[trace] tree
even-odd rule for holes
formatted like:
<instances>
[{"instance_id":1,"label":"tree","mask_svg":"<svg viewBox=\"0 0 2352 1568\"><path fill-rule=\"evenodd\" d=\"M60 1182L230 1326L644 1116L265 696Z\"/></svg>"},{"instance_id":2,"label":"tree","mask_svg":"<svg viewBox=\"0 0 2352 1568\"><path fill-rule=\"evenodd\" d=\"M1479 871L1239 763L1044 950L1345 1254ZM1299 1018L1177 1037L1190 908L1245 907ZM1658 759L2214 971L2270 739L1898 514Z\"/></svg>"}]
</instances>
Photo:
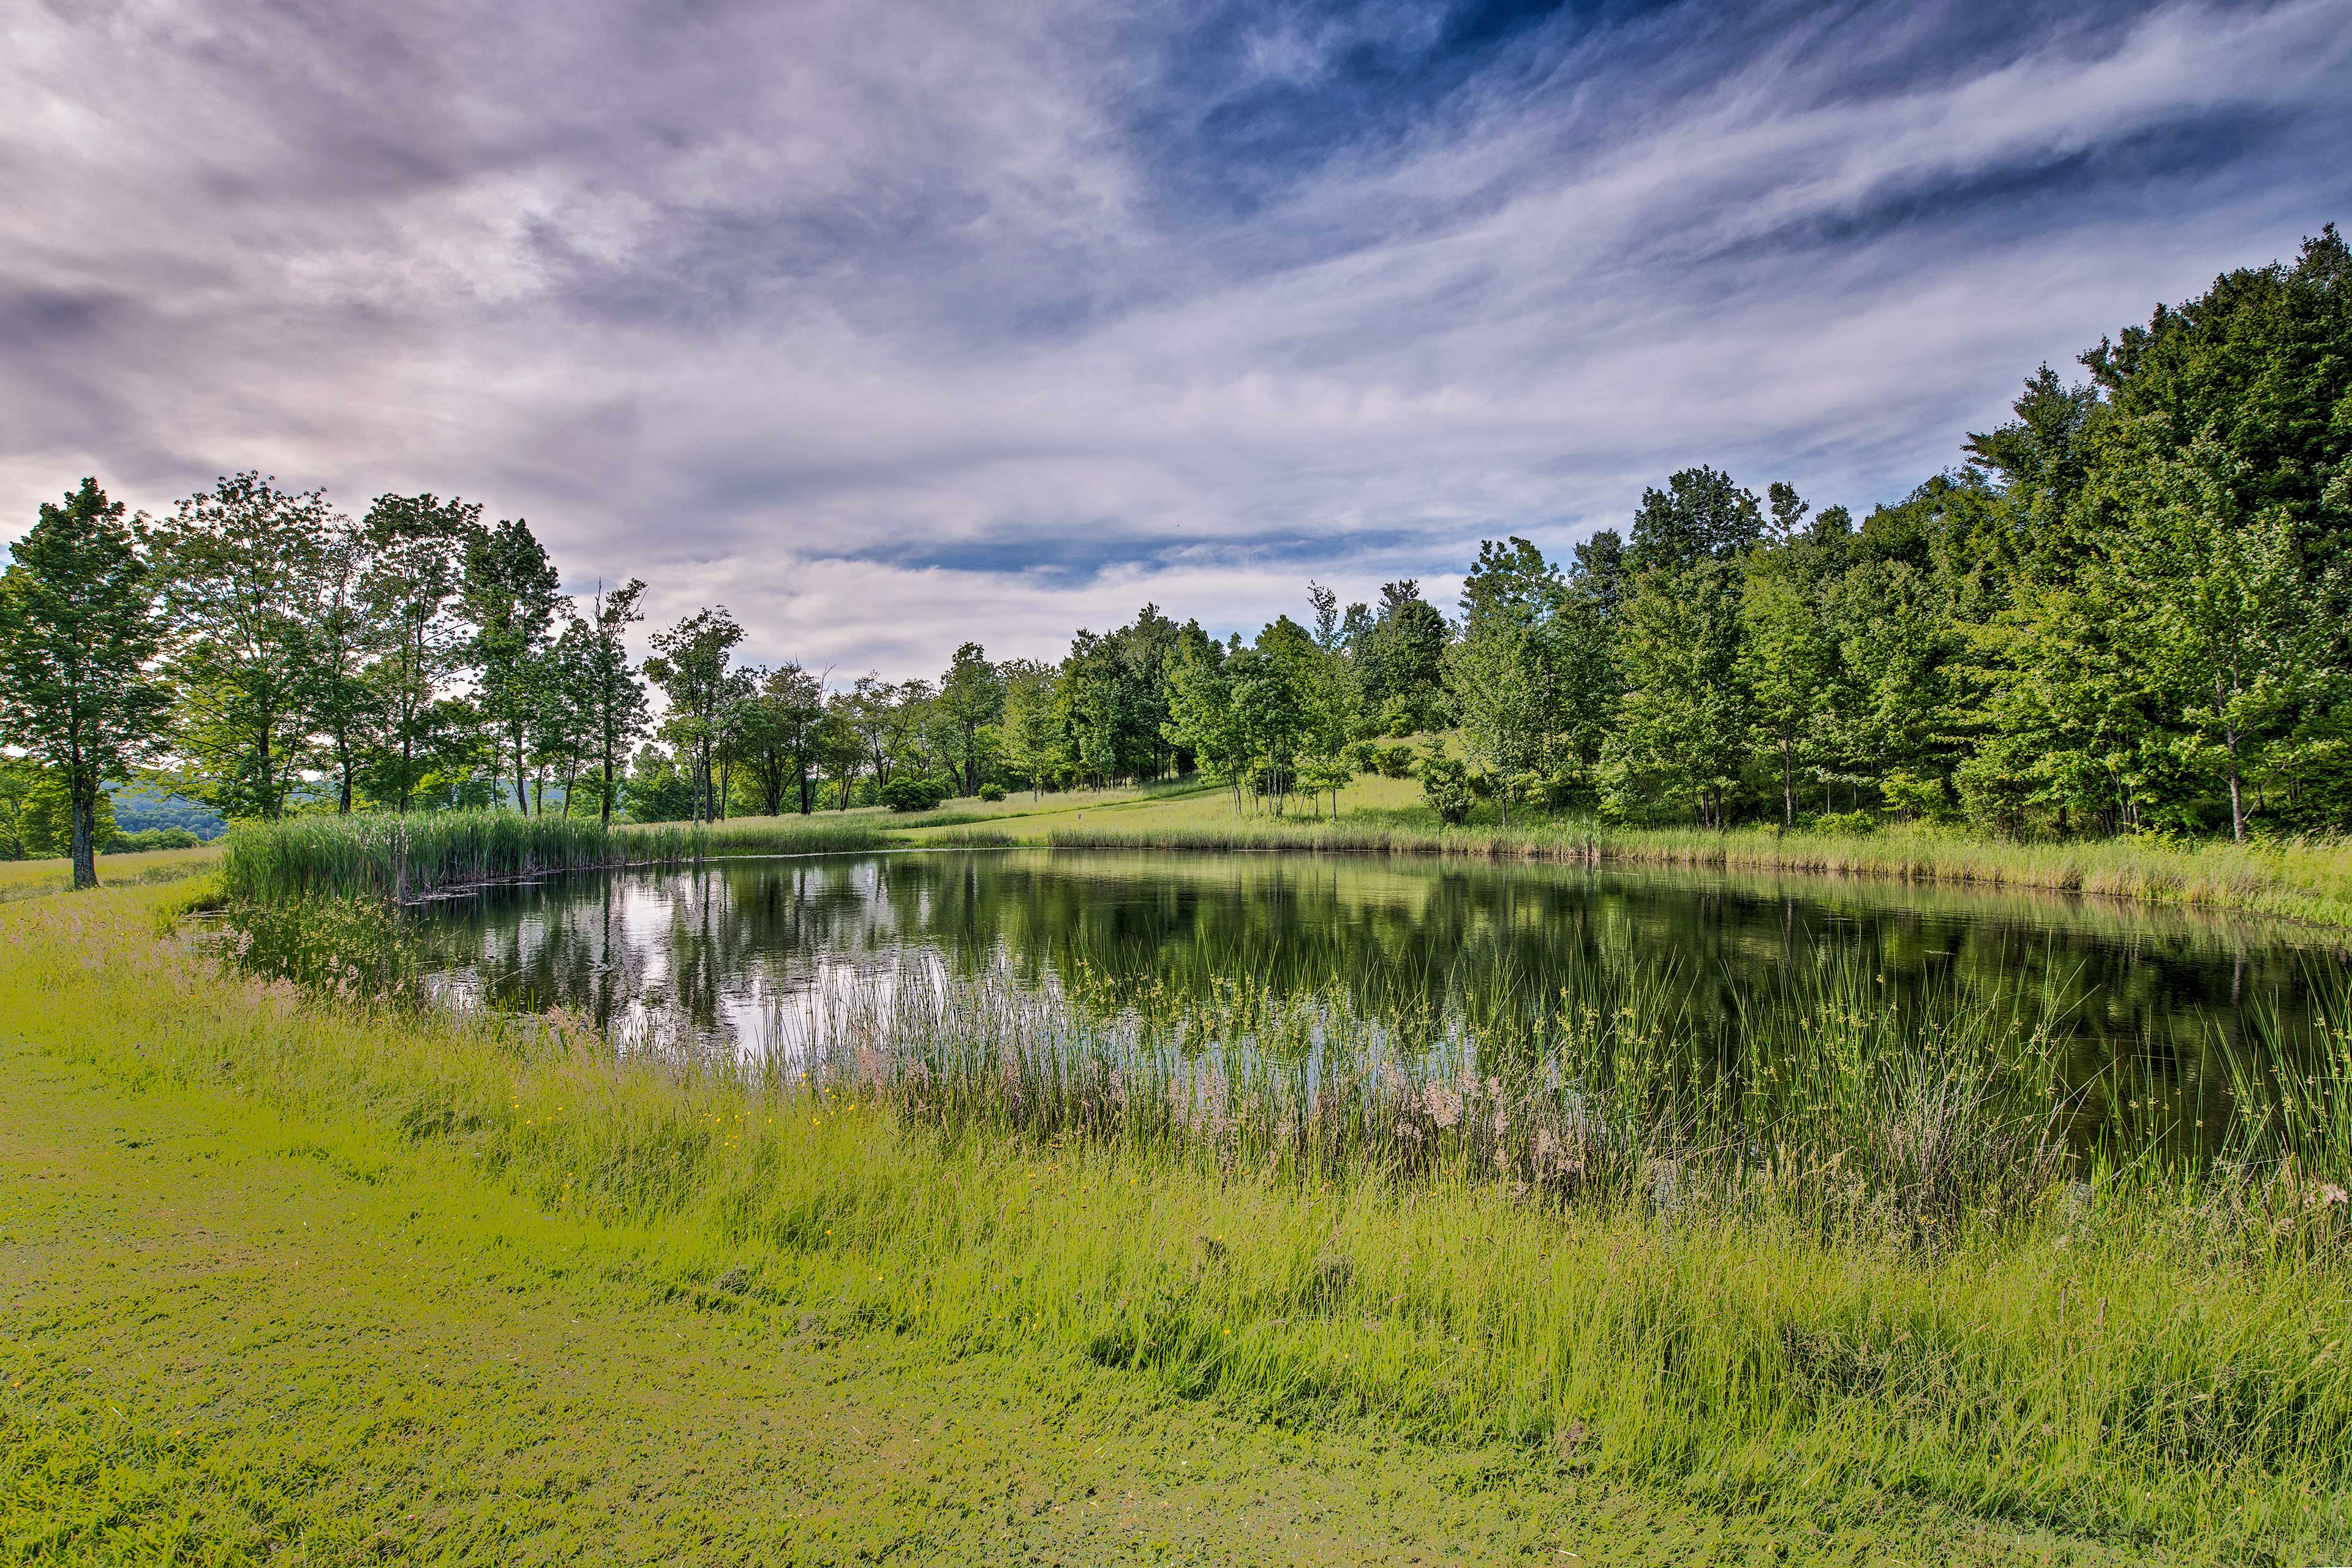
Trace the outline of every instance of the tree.
<instances>
[{"instance_id":1,"label":"tree","mask_svg":"<svg viewBox=\"0 0 2352 1568\"><path fill-rule=\"evenodd\" d=\"M1460 639L1448 647L1445 665L1447 683L1469 755L1500 785L1541 766L1553 709L1539 627L1503 609L1474 615ZM1508 787L1496 790L1504 826L1508 824Z\"/></svg>"},{"instance_id":2,"label":"tree","mask_svg":"<svg viewBox=\"0 0 2352 1568\"><path fill-rule=\"evenodd\" d=\"M588 753L599 769L599 822L609 825L620 780L620 772L632 742L643 735L648 710L646 689L631 661L625 641L627 626L644 619L640 606L646 584L634 578L608 594L600 584L592 602L590 618L579 625L586 642L582 675L585 686L578 709L588 728Z\"/></svg>"},{"instance_id":3,"label":"tree","mask_svg":"<svg viewBox=\"0 0 2352 1568\"><path fill-rule=\"evenodd\" d=\"M22 854L35 858L70 855L75 839L75 812L71 788L57 769L35 765L16 816L16 833ZM95 798L89 836L95 852L104 854L115 848L121 834L110 793L101 787Z\"/></svg>"},{"instance_id":4,"label":"tree","mask_svg":"<svg viewBox=\"0 0 2352 1568\"><path fill-rule=\"evenodd\" d=\"M170 699L149 671L159 647L149 562L142 557L142 529L126 521L123 503L110 501L90 478L58 504L43 503L34 526L10 547L11 563L0 579L0 737L42 760L61 780L68 798L72 885L78 889L97 886L95 860L100 794L107 774L122 773L142 754L163 721Z\"/></svg>"},{"instance_id":5,"label":"tree","mask_svg":"<svg viewBox=\"0 0 2352 1568\"><path fill-rule=\"evenodd\" d=\"M1054 667L1036 660L1010 660L999 669L1003 700L1000 724L1000 746L1006 769L1029 784L1034 799L1063 760L1063 736L1056 720L1056 673Z\"/></svg>"},{"instance_id":6,"label":"tree","mask_svg":"<svg viewBox=\"0 0 2352 1568\"><path fill-rule=\"evenodd\" d=\"M1165 733L1171 744L1192 752L1200 767L1213 780L1224 783L1233 790L1236 813L1242 811L1249 759L1249 741L1235 706L1234 679L1225 649L1204 638L1201 645L1181 649L1171 673L1171 699Z\"/></svg>"},{"instance_id":7,"label":"tree","mask_svg":"<svg viewBox=\"0 0 2352 1568\"><path fill-rule=\"evenodd\" d=\"M2188 460L2163 465L2140 504L2122 563L2128 598L2148 620L2147 645L2187 732L2182 749L2226 783L2232 839L2242 844L2246 836L2245 773L2252 749L2279 731L2314 676L2313 595L2306 592L2291 525L2279 507L2255 521L2240 520L2233 462L2216 442L2200 442Z\"/></svg>"},{"instance_id":8,"label":"tree","mask_svg":"<svg viewBox=\"0 0 2352 1568\"><path fill-rule=\"evenodd\" d=\"M756 692L742 703L732 735L733 745L751 777L764 815L780 815L787 790L796 787L800 814L808 816L813 808L812 778L821 764L819 732L824 712L821 680L795 664L787 663L761 676Z\"/></svg>"},{"instance_id":9,"label":"tree","mask_svg":"<svg viewBox=\"0 0 2352 1568\"><path fill-rule=\"evenodd\" d=\"M1446 684L1469 753L1498 784L1496 794L1504 824L1507 826L1510 784L1519 774L1542 771L1558 713L1550 632L1568 595L1557 571L1528 541L1514 537L1502 545L1482 541L1477 562L1464 582L1462 633L1446 649L1444 665Z\"/></svg>"},{"instance_id":10,"label":"tree","mask_svg":"<svg viewBox=\"0 0 2352 1568\"><path fill-rule=\"evenodd\" d=\"M901 693L898 685L883 680L877 671L858 677L835 710L856 734L862 748L862 762L872 770L877 788L887 785L897 755L896 743L900 729Z\"/></svg>"},{"instance_id":11,"label":"tree","mask_svg":"<svg viewBox=\"0 0 2352 1568\"><path fill-rule=\"evenodd\" d=\"M530 735L535 810L542 809L540 797L548 767L555 768L564 816L570 817L580 774L596 754L598 741L593 704L597 648L594 628L574 611L542 658Z\"/></svg>"},{"instance_id":12,"label":"tree","mask_svg":"<svg viewBox=\"0 0 2352 1568\"><path fill-rule=\"evenodd\" d=\"M1742 631L1737 668L1752 701L1751 715L1756 739L1777 759L1781 780L1785 826L1795 826L1798 767L1804 760L1829 681L1834 649L1816 595L1787 548L1763 552L1745 576L1740 610ZM1773 486L1776 515L1783 511L1780 494L1788 487ZM1793 532L1793 517L1782 531L1783 538Z\"/></svg>"},{"instance_id":13,"label":"tree","mask_svg":"<svg viewBox=\"0 0 2352 1568\"><path fill-rule=\"evenodd\" d=\"M1738 678L1739 594L1736 571L1725 562L1706 557L1685 571L1656 569L1643 574L1624 609L1619 656L1626 688L1617 723L1603 751L1602 772L1610 806L1621 816L1645 816L1659 799L1684 802L1702 826L1727 826L1732 792L1745 761L1749 722L1746 693Z\"/></svg>"},{"instance_id":14,"label":"tree","mask_svg":"<svg viewBox=\"0 0 2352 1568\"><path fill-rule=\"evenodd\" d=\"M1420 595L1417 580L1404 579L1383 584L1381 605L1358 648L1367 708L1381 720L1383 728L1404 732L1438 726L1444 705L1442 661L1449 633L1443 614Z\"/></svg>"},{"instance_id":15,"label":"tree","mask_svg":"<svg viewBox=\"0 0 2352 1568\"><path fill-rule=\"evenodd\" d=\"M529 811L524 777L530 732L540 704L541 663L562 597L558 573L524 521L518 518L470 531L463 546L457 600L475 630L467 646L467 658L478 675L479 709L503 744L511 772L517 810Z\"/></svg>"},{"instance_id":16,"label":"tree","mask_svg":"<svg viewBox=\"0 0 2352 1568\"><path fill-rule=\"evenodd\" d=\"M442 761L449 723L439 704L445 684L457 668L458 639L447 611L457 589L462 543L478 530L481 507L427 494L406 496L380 495L360 525L360 543L367 560L360 588L372 643L368 676L374 691L371 706L378 725L366 771L372 793L406 813L421 783Z\"/></svg>"},{"instance_id":17,"label":"tree","mask_svg":"<svg viewBox=\"0 0 2352 1568\"><path fill-rule=\"evenodd\" d=\"M1254 646L1228 655L1225 667L1232 682L1234 719L1254 775L1262 776L1280 815L1295 780L1297 760L1313 735L1316 718L1312 699L1312 672L1321 652L1306 631L1285 615L1263 628Z\"/></svg>"},{"instance_id":18,"label":"tree","mask_svg":"<svg viewBox=\"0 0 2352 1568\"><path fill-rule=\"evenodd\" d=\"M836 782L836 809L846 810L851 803L853 788L866 754L866 741L857 724L858 711L853 693L834 692L826 699L826 712L819 731L818 744L824 770Z\"/></svg>"},{"instance_id":19,"label":"tree","mask_svg":"<svg viewBox=\"0 0 2352 1568\"><path fill-rule=\"evenodd\" d=\"M339 523L327 537L315 582L319 596L313 610L312 641L299 700L327 746L328 757L335 773L338 815L349 815L353 808L355 782L363 763L367 734L376 716L377 690L368 669L373 641L364 591L368 566L362 533Z\"/></svg>"},{"instance_id":20,"label":"tree","mask_svg":"<svg viewBox=\"0 0 2352 1568\"><path fill-rule=\"evenodd\" d=\"M950 726L956 743L956 759L966 795L976 794L981 785L981 773L989 751L989 732L1001 715L1004 700L1003 684L995 667L987 660L981 644L967 641L957 648L949 670L943 675L936 700L940 716Z\"/></svg>"},{"instance_id":21,"label":"tree","mask_svg":"<svg viewBox=\"0 0 2352 1568\"><path fill-rule=\"evenodd\" d=\"M312 670L320 651L315 615L338 522L320 491L287 492L256 472L220 478L212 489L183 500L173 522L155 533L170 651L168 671L179 696L177 739L202 770L194 790L224 815L280 816L311 733Z\"/></svg>"},{"instance_id":22,"label":"tree","mask_svg":"<svg viewBox=\"0 0 2352 1568\"><path fill-rule=\"evenodd\" d=\"M1680 573L1704 559L1729 560L1748 550L1762 531L1762 516L1756 496L1734 484L1728 474L1702 466L1672 474L1666 490L1646 489L1633 521L1626 564L1635 575L1660 570Z\"/></svg>"},{"instance_id":23,"label":"tree","mask_svg":"<svg viewBox=\"0 0 2352 1568\"><path fill-rule=\"evenodd\" d=\"M744 637L743 630L722 606L702 609L676 626L653 635L654 655L644 663L645 674L662 689L671 706L665 726L683 752L692 758L691 781L695 792L694 820L713 820L713 753L719 741L722 709L735 693L728 678L731 651Z\"/></svg>"}]
</instances>

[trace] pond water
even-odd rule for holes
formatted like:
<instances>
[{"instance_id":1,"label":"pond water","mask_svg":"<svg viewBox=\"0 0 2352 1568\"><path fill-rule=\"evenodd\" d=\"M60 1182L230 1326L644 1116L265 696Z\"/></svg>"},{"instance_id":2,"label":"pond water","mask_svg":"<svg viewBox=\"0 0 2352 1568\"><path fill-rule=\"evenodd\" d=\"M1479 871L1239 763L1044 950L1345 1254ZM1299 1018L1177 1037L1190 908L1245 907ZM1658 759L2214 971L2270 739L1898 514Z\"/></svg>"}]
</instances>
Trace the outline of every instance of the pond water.
<instances>
[{"instance_id":1,"label":"pond water","mask_svg":"<svg viewBox=\"0 0 2352 1568\"><path fill-rule=\"evenodd\" d=\"M1694 1027L1736 1031L1742 1005L1832 957L1850 961L1888 996L1916 998L1929 1011L1958 995L2003 996L2065 1037L2066 1079L2091 1084L2109 1064L2128 1060L2205 1100L2222 1077L2212 1058L2259 1033L2295 1035L2343 966L2329 937L2284 924L2079 898L1849 879L1640 870L1414 858L988 849L733 859L686 868L579 875L489 889L425 907L417 921L445 992L505 1005L572 1007L608 1026L657 1025L751 1052L789 1049L822 1018L824 999L982 975L1069 998L1198 997L1219 986L1329 995L1371 1018L1450 1016L1490 1036L1538 1034L1574 977L1640 969L1679 987Z\"/></svg>"}]
</instances>

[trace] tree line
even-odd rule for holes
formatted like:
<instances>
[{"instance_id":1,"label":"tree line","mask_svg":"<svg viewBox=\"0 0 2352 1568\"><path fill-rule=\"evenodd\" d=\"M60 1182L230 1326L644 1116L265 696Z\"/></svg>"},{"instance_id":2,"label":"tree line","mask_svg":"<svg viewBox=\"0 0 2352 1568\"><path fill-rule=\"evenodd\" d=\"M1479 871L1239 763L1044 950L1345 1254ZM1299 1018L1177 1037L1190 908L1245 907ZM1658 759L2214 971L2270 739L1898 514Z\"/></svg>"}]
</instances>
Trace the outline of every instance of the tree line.
<instances>
[{"instance_id":1,"label":"tree line","mask_svg":"<svg viewBox=\"0 0 2352 1568\"><path fill-rule=\"evenodd\" d=\"M717 605L652 632L642 660L629 647L646 590L636 579L572 596L529 524L430 494L379 496L357 520L254 472L225 477L163 519L131 517L92 480L41 511L0 580L0 733L21 797L63 803L78 880L104 837L104 783L142 775L231 816L484 806L656 820L842 808L1208 773L1244 809L1312 809L1363 769L1415 773L1440 816L1585 809L1629 822L1965 820L2003 835L2340 830L2352 812L2352 255L2331 225L2290 263L2241 270L2083 354L2078 384L2042 366L1999 428L1969 436L1957 465L1864 517L1699 466L1646 491L1625 530L1597 532L1558 563L1521 537L1482 543L1451 616L1404 579L1367 605L1309 584L1306 615L1221 640L1147 604L1130 625L1076 635L1059 661L995 660L967 641L936 679L896 681L740 661L744 627Z\"/></svg>"}]
</instances>

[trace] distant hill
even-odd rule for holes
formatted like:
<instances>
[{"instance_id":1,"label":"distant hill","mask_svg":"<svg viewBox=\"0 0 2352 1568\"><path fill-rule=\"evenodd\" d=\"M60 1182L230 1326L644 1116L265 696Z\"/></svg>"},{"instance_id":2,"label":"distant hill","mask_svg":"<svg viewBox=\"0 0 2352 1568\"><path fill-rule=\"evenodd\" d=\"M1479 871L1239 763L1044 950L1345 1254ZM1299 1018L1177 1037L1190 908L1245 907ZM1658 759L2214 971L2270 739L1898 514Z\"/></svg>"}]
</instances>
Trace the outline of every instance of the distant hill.
<instances>
[{"instance_id":1,"label":"distant hill","mask_svg":"<svg viewBox=\"0 0 2352 1568\"><path fill-rule=\"evenodd\" d=\"M195 801L142 784L110 784L107 787L111 796L117 826L124 834L157 829L181 829L209 842L226 833L226 823L215 812Z\"/></svg>"}]
</instances>

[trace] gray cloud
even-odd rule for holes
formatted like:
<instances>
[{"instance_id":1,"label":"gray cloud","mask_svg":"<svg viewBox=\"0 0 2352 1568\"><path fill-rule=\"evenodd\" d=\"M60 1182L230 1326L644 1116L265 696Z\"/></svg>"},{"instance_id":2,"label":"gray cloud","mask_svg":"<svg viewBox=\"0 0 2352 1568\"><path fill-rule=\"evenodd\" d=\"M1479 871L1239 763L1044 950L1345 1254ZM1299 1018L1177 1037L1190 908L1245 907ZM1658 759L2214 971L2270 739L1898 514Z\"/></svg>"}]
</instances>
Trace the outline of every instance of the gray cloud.
<instances>
[{"instance_id":1,"label":"gray cloud","mask_svg":"<svg viewBox=\"0 0 2352 1568\"><path fill-rule=\"evenodd\" d=\"M2286 254L2352 196L2352 5L2101 10L1971 43L1934 6L1758 13L1733 26L1693 6L1485 43L1421 98L1391 81L1315 112L1369 35L1433 48L1425 16L1267 15L1198 68L1184 10L1076 5L163 5L34 8L10 23L0 82L19 110L0 133L0 514L15 528L85 471L153 510L226 469L256 466L357 507L381 489L457 491L540 527L574 584L644 574L663 615L726 601L767 656L913 674L971 635L1000 654L1041 654L1151 599L1224 630L1298 605L1310 574L1367 597L1382 575L1418 574L1444 590L1481 534L1527 531L1555 549L1628 514L1643 485L1697 460L1856 505L1890 498L1952 458L1962 429L1997 417L2021 378L2233 266Z\"/></svg>"}]
</instances>

